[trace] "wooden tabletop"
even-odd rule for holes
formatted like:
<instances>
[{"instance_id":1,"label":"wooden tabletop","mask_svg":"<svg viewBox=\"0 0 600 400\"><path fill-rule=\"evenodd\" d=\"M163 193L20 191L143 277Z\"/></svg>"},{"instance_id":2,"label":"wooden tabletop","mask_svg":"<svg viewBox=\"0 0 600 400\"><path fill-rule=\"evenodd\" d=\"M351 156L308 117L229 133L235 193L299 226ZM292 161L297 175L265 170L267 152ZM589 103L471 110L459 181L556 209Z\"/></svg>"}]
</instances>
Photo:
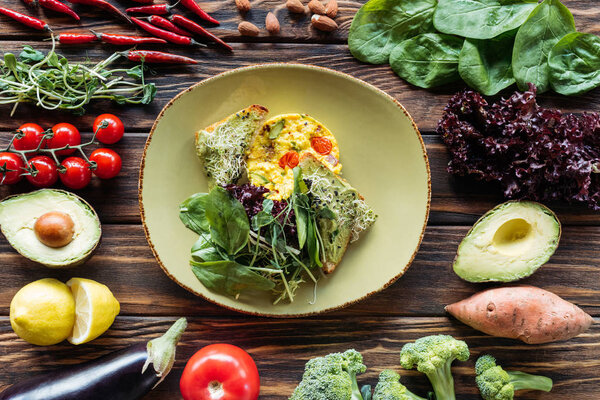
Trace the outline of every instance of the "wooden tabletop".
<instances>
[{"instance_id":1,"label":"wooden tabletop","mask_svg":"<svg viewBox=\"0 0 600 400\"><path fill-rule=\"evenodd\" d=\"M126 137L114 147L123 157L123 172L113 181L97 182L79 193L96 208L103 224L103 240L92 258L77 270L55 271L26 260L0 238L0 386L6 386L35 374L88 360L135 343L144 342L161 334L178 317L187 316L190 324L177 351L177 363L168 378L145 399L180 399L178 381L188 357L209 343L228 342L245 348L255 359L261 376L261 399L286 399L300 380L305 362L313 357L354 347L363 353L369 371L360 378L360 383L376 384L376 376L383 368L399 368L399 351L403 344L429 334L449 334L467 341L473 354L470 361L454 365L457 397L462 400L480 399L474 381L474 361L480 352L495 354L504 366L551 377L556 382L552 393L520 392L518 399L563 399L594 400L600 398L600 271L598 264L600 236L600 214L580 206L550 205L558 214L564 229L559 248L548 264L531 277L522 281L551 291L583 308L597 321L589 331L570 341L543 345L526 345L520 342L486 336L445 315L443 307L489 286L464 282L451 271L451 263L459 243L473 222L483 213L503 200L494 186L451 177L446 171L447 151L434 129L445 104L460 85L433 91L420 90L403 82L386 66L365 65L353 59L345 43L352 18L362 1L340 1L339 30L328 35L311 30L308 17L291 17L281 0L255 0L246 18L262 28L260 37L250 39L238 36L237 25L242 19L232 0L206 0L199 3L223 24L211 30L234 46L233 54L211 49L188 49L174 46L171 51L197 58L200 65L159 67L150 78L158 87L157 99L146 107L123 107L102 103L91 104L85 116L43 111L20 105L12 119L9 106L0 106L0 138L6 143L9 131L28 121L47 127L62 121L73 123L89 136L94 116L109 111L121 117L126 127ZM429 224L417 258L406 274L390 288L349 308L315 317L296 319L272 319L251 317L225 310L190 294L169 279L158 266L146 242L140 221L137 193L139 165L146 136L157 114L171 97L196 82L232 68L259 63L293 61L331 68L367 81L397 98L415 118L426 144L431 167L433 189ZM49 276L65 281L72 276L91 278L108 285L121 303L121 312L111 329L98 339L77 347L65 343L49 347L35 347L16 337L9 324L9 305L13 295L26 283ZM73 7L83 17L79 27L56 13L33 11L48 21L55 32L96 30L102 32L135 32L134 28L114 20L110 15L84 6ZM0 17L0 50L18 52L24 44L48 50L47 36ZM600 11L595 0L563 0L572 11L579 31L600 34ZM552 94L540 96L540 104L573 112L600 111L600 90L582 96L568 99ZM115 47L96 45L60 47L59 52L76 60L98 60L115 52ZM414 371L401 371L405 385L423 395L428 389L425 377ZM265 15L274 9L281 23L281 35L269 37L264 30ZM32 190L24 183L0 189L1 195ZM25 7L18 1L0 0L0 5L24 11ZM136 4L126 0L111 1L123 8Z\"/></svg>"}]
</instances>

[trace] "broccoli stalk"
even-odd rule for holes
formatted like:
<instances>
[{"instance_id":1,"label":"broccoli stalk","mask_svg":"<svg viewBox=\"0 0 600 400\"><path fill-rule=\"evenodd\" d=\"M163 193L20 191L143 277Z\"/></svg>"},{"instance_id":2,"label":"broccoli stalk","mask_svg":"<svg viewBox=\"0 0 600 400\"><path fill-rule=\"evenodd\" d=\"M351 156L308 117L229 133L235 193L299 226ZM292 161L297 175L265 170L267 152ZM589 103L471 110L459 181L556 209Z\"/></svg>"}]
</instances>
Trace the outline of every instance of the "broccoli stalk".
<instances>
[{"instance_id":1,"label":"broccoli stalk","mask_svg":"<svg viewBox=\"0 0 600 400\"><path fill-rule=\"evenodd\" d=\"M289 400L363 400L356 378L357 374L365 372L366 366L362 363L363 359L361 354L355 350L348 350L343 353L335 353L322 357L311 359L306 365L302 380L296 388Z\"/></svg>"},{"instance_id":2,"label":"broccoli stalk","mask_svg":"<svg viewBox=\"0 0 600 400\"><path fill-rule=\"evenodd\" d=\"M383 370L379 376L379 381L376 386L372 399L375 400L427 400L416 395L408 390L405 386L400 383L400 375L393 371L389 370Z\"/></svg>"},{"instance_id":3,"label":"broccoli stalk","mask_svg":"<svg viewBox=\"0 0 600 400\"><path fill-rule=\"evenodd\" d=\"M483 355L477 360L475 368L477 376L476 381L477 385L484 400L513 400L515 391L527 389L532 390L539 390L549 392L552 388L553 383L551 379L543 376L529 374L518 371L505 371L502 367L497 365L495 358L489 355Z\"/></svg>"},{"instance_id":4,"label":"broccoli stalk","mask_svg":"<svg viewBox=\"0 0 600 400\"><path fill-rule=\"evenodd\" d=\"M400 361L402 366L407 369L412 369L415 365L417 370L425 374L431 382L435 394L436 400L456 400L454 388L454 382L451 370L451 365L454 360L466 361L470 355L467 344L448 335L433 335L418 339L413 343L409 343L403 346L401 352Z\"/></svg>"}]
</instances>

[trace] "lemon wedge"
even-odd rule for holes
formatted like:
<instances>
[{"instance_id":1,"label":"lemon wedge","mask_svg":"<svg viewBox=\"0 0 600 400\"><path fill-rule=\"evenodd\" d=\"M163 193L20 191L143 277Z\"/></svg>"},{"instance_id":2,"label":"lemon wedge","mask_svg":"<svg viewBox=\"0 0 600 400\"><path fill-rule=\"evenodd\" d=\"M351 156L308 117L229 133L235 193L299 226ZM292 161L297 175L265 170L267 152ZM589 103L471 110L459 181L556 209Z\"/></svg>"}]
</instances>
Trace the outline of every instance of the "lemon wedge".
<instances>
[{"instance_id":1,"label":"lemon wedge","mask_svg":"<svg viewBox=\"0 0 600 400\"><path fill-rule=\"evenodd\" d=\"M44 346L60 343L68 337L72 330L75 319L75 303L69 288L63 283L55 279L47 278L30 283L19 290L15 295L10 304L10 322L15 333L21 338L32 344Z\"/></svg>"},{"instance_id":2,"label":"lemon wedge","mask_svg":"<svg viewBox=\"0 0 600 400\"><path fill-rule=\"evenodd\" d=\"M113 323L120 310L120 305L108 287L98 282L89 279L79 278L72 278L66 284L70 288L75 299L75 324L71 335L66 339L71 343L76 345L88 342L96 338L105 332Z\"/></svg>"}]
</instances>

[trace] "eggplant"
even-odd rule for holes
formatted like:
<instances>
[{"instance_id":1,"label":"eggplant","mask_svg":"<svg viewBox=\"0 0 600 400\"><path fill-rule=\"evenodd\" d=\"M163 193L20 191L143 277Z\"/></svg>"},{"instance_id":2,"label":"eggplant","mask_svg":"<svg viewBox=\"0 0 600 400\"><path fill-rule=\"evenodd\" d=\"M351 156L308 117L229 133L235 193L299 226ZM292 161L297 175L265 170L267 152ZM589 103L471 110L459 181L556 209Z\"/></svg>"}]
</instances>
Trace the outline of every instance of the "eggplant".
<instances>
[{"instance_id":1,"label":"eggplant","mask_svg":"<svg viewBox=\"0 0 600 400\"><path fill-rule=\"evenodd\" d=\"M187 325L186 318L179 318L164 335L149 342L137 344L130 347L78 365L63 367L59 370L55 371L14 384L0 394L0 400L135 400L140 399L162 381L170 371L174 363L176 346Z\"/></svg>"}]
</instances>

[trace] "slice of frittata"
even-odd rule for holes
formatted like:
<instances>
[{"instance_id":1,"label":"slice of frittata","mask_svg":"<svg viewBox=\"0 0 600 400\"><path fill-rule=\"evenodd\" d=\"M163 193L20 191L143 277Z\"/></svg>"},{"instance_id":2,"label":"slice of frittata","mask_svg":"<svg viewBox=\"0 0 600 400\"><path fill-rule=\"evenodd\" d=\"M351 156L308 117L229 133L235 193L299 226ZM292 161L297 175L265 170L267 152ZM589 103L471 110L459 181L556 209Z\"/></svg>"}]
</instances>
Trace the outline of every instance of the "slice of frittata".
<instances>
[{"instance_id":1,"label":"slice of frittata","mask_svg":"<svg viewBox=\"0 0 600 400\"><path fill-rule=\"evenodd\" d=\"M216 185L224 185L236 182L243 174L245 170L245 153L254 136L265 120L268 109L260 105L252 105L235 113L197 132L195 141L197 154L203 162L206 173L209 179L210 188Z\"/></svg>"}]
</instances>

